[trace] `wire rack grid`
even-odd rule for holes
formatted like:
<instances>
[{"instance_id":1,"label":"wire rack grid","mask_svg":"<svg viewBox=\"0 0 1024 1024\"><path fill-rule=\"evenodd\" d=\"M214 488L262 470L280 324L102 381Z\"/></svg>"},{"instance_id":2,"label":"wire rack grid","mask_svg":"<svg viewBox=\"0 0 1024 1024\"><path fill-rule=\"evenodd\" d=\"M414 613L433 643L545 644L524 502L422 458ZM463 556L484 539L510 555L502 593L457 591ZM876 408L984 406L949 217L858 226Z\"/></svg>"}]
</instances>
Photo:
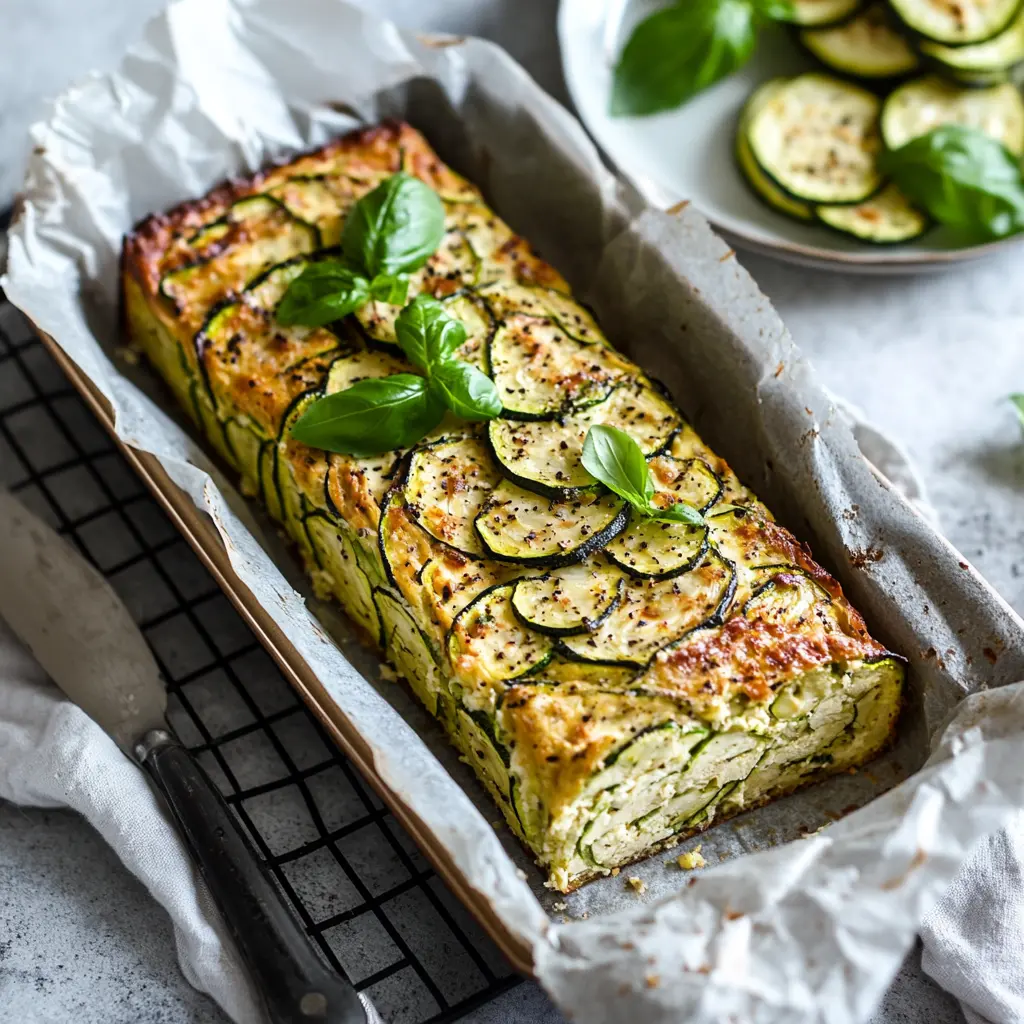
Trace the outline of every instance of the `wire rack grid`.
<instances>
[{"instance_id":1,"label":"wire rack grid","mask_svg":"<svg viewBox=\"0 0 1024 1024\"><path fill-rule=\"evenodd\" d=\"M270 867L272 874L327 960L368 995L389 1024L423 1024L456 1020L520 982L502 956L428 865L411 840L299 700L199 561L137 478L21 316L0 294L0 481L63 534L111 581L146 636L168 685L170 724L212 777Z\"/></svg>"}]
</instances>

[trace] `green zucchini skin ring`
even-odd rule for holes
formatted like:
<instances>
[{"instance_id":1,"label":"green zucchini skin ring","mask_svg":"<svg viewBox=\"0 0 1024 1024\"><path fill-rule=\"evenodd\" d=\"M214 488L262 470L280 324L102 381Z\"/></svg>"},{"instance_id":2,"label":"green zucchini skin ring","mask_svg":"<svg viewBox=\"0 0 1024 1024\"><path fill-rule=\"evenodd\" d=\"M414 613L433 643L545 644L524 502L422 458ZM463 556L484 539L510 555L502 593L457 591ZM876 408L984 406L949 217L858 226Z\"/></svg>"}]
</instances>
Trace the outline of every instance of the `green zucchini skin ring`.
<instances>
[{"instance_id":1,"label":"green zucchini skin ring","mask_svg":"<svg viewBox=\"0 0 1024 1024\"><path fill-rule=\"evenodd\" d=\"M591 632L597 629L620 604L625 582L625 578L619 578L615 593L610 601L596 618L590 619L583 619L583 624L579 627L560 628L542 624L530 619L521 612L519 607L515 602L515 591L512 597L512 609L518 620L528 628L552 637L571 636ZM516 588L521 583L535 577L524 577L516 582Z\"/></svg>"}]
</instances>

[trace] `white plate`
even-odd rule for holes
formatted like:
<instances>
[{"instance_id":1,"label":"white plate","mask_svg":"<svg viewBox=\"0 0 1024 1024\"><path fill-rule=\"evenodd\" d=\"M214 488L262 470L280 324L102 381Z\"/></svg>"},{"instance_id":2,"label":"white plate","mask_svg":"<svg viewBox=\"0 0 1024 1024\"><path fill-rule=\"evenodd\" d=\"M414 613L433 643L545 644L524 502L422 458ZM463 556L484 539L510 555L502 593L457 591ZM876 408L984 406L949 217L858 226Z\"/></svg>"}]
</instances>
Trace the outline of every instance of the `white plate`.
<instances>
[{"instance_id":1,"label":"white plate","mask_svg":"<svg viewBox=\"0 0 1024 1024\"><path fill-rule=\"evenodd\" d=\"M736 122L743 103L757 85L774 76L794 74L814 66L782 28L763 31L753 60L741 70L677 109L646 117L612 118L608 113L613 66L621 47L638 21L665 4L656 0L561 0L558 25L564 73L571 97L584 124L608 156L650 202L664 208L689 199L732 243L805 265L870 272L893 272L929 269L986 255L1016 240L1010 239L964 248L953 247L944 229L934 228L911 245L871 246L818 225L795 222L767 207L748 189L734 161L733 144Z\"/></svg>"}]
</instances>

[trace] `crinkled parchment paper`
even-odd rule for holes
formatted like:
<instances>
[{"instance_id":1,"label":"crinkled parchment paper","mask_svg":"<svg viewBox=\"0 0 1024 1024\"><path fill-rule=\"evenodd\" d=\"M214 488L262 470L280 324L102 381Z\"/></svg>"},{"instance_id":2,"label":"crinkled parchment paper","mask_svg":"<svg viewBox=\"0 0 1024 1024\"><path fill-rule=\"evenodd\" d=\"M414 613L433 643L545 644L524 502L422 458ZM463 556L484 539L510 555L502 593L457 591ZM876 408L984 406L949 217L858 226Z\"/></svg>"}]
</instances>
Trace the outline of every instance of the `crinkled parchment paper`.
<instances>
[{"instance_id":1,"label":"crinkled parchment paper","mask_svg":"<svg viewBox=\"0 0 1024 1024\"><path fill-rule=\"evenodd\" d=\"M373 751L377 771L428 826L511 932L533 946L539 978L563 1007L586 1021L862 1021L882 994L926 913L972 844L1024 801L1024 695L1013 682L1024 677L1024 625L869 464L767 301L724 244L688 208L665 214L650 208L606 170L579 125L498 48L477 40L419 40L338 0L182 0L157 19L116 73L87 81L60 98L48 123L38 126L23 200L10 239L7 295L60 344L113 403L122 439L158 456L170 475L215 522L240 579L269 611ZM378 679L377 664L324 608L341 647L317 629L295 561L268 525L208 463L149 371L118 364L118 261L122 235L142 216L203 193L218 181L385 116L404 117L423 130L444 158L481 185L497 211L538 246L595 308L611 339L667 382L703 434L838 577L880 638L911 661L911 692L895 750L871 766L720 826L699 840L709 868L687 874L664 855L629 870L647 885L642 896L619 877L593 883L564 901L546 892L520 849L488 822L498 814L401 687ZM954 715L930 762L929 736Z\"/></svg>"}]
</instances>

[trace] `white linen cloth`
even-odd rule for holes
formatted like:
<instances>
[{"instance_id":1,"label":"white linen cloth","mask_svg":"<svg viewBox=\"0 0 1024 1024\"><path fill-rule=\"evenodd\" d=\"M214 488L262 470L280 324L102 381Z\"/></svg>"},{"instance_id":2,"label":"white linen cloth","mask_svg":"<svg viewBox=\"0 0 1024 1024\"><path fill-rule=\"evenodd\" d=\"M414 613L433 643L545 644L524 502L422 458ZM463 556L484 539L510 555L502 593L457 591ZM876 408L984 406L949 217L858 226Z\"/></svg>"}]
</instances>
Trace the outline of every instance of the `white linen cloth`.
<instances>
[{"instance_id":1,"label":"white linen cloth","mask_svg":"<svg viewBox=\"0 0 1024 1024\"><path fill-rule=\"evenodd\" d=\"M69 808L78 812L105 838L127 869L137 877L171 917L179 963L188 983L212 997L236 1024L258 1024L266 1020L230 937L175 828L150 787L143 771L123 754L101 728L65 698L0 619L0 798L20 805L45 808ZM369 1024L380 1020L365 998Z\"/></svg>"},{"instance_id":2,"label":"white linen cloth","mask_svg":"<svg viewBox=\"0 0 1024 1024\"><path fill-rule=\"evenodd\" d=\"M207 890L144 775L78 707L67 701L0 619L0 798L22 805L77 810L98 830L127 868L139 878L172 919L179 962L189 984L206 993L238 1024L256 1024L264 1019L253 990ZM959 999L969 1024L1010 1024L1024 1021L1024 810L1007 829L987 839L963 866L945 897L922 928L924 972ZM836 400L844 416L850 419L864 454L929 517L935 518L922 484L902 449L864 422L855 408ZM381 1020L366 999L369 1024Z\"/></svg>"}]
</instances>

